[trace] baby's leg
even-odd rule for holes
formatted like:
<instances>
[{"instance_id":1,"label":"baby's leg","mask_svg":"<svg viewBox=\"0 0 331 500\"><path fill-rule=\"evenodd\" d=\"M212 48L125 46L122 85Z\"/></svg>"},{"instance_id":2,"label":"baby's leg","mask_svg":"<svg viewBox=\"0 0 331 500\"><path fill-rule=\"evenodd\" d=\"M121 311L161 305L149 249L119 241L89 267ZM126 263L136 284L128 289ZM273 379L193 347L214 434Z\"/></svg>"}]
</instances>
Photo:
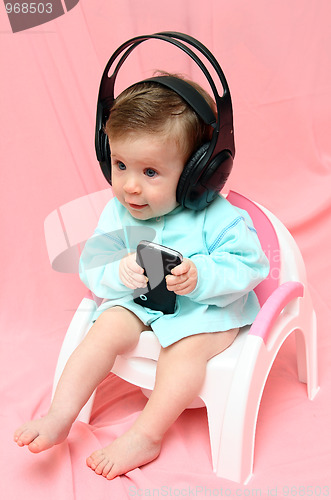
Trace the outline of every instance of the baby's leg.
<instances>
[{"instance_id":1,"label":"baby's leg","mask_svg":"<svg viewBox=\"0 0 331 500\"><path fill-rule=\"evenodd\" d=\"M40 419L29 422L17 429L14 435L14 439L19 446L28 445L31 452L37 453L63 441L67 436L74 420L97 386L107 375L112 367L117 355L133 349L138 341L140 333L146 328L140 320L131 312L121 307L114 307L103 312L91 328L85 338L72 354L65 367L60 379L50 408L46 416Z\"/></svg>"},{"instance_id":2,"label":"baby's leg","mask_svg":"<svg viewBox=\"0 0 331 500\"><path fill-rule=\"evenodd\" d=\"M87 465L98 473L110 479L151 461L157 457L160 451L162 438L171 425L198 394L204 381L207 361L212 357L229 347L239 331L235 329L227 332L209 333L204 333L188 337L162 350L158 361L155 387L144 409L131 429L108 446L93 453L87 460Z\"/></svg>"}]
</instances>

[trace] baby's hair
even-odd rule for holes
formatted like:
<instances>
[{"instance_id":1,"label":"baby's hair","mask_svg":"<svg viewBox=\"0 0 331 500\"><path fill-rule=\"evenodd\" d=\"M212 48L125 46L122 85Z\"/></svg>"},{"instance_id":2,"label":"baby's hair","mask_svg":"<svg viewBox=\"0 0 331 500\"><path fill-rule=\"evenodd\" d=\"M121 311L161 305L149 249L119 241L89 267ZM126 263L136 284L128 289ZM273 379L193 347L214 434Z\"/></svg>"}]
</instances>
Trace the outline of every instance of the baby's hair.
<instances>
[{"instance_id":1,"label":"baby's hair","mask_svg":"<svg viewBox=\"0 0 331 500\"><path fill-rule=\"evenodd\" d=\"M116 98L110 111L110 115L105 127L105 131L109 138L117 139L129 134L138 133L161 134L173 136L183 155L185 164L190 156L203 144L210 141L213 130L211 126L206 124L186 102L174 91L156 82L141 82L133 85L125 90ZM181 76L162 72L161 76L173 76L184 80L195 88L203 97L212 109L216 118L216 106L212 98L200 85Z\"/></svg>"}]
</instances>

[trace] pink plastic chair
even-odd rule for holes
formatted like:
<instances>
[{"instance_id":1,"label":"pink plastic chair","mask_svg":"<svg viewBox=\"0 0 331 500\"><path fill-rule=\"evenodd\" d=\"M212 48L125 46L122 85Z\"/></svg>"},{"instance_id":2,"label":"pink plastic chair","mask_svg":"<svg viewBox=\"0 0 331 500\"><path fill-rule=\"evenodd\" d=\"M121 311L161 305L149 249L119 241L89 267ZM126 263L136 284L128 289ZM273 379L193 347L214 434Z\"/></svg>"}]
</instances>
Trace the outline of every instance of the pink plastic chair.
<instances>
[{"instance_id":1,"label":"pink plastic chair","mask_svg":"<svg viewBox=\"0 0 331 500\"><path fill-rule=\"evenodd\" d=\"M282 223L266 209L235 192L230 192L227 198L234 205L247 211L251 216L262 246L270 262L270 274L255 290L262 307L252 326L242 328L235 341L227 350L208 361L205 381L198 398L189 407L206 406L208 419L213 469L217 476L243 483L248 481L252 473L256 422L263 390L275 357L286 338L294 331L296 336L298 376L300 381L306 383L309 399L313 399L318 391L317 360L316 318L308 288L303 260L295 241ZM110 189L78 199L64 206L50 215L45 222L45 231L50 259L54 268L71 271L78 261L78 247L92 234L103 206L111 195ZM133 351L117 357L112 372L127 381L142 388L147 398L154 387L156 364L161 347L153 332L147 331L142 333L139 343ZM85 336L91 325L91 318L100 301L89 293L82 301L70 325L61 350L54 380L54 391L68 357ZM78 418L85 422L89 421L93 400L93 395L81 412ZM77 213L85 222L84 226L77 230Z\"/></svg>"}]
</instances>

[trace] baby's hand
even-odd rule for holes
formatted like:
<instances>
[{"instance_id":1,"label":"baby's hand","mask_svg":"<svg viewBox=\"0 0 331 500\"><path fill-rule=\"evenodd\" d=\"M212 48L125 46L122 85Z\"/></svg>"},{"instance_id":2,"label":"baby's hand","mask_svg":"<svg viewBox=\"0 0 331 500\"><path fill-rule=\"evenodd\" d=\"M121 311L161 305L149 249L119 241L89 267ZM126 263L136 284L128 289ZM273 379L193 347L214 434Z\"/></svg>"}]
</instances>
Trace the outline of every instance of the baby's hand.
<instances>
[{"instance_id":1,"label":"baby's hand","mask_svg":"<svg viewBox=\"0 0 331 500\"><path fill-rule=\"evenodd\" d=\"M197 269L195 265L192 260L185 258L181 264L173 268L170 274L166 276L166 281L168 290L174 292L178 295L184 295L188 294L194 290L196 286L197 282L198 274Z\"/></svg>"},{"instance_id":2,"label":"baby's hand","mask_svg":"<svg viewBox=\"0 0 331 500\"><path fill-rule=\"evenodd\" d=\"M137 264L136 259L136 252L128 255L121 259L119 267L119 274L120 278L124 285L131 289L142 288L146 287L148 279L144 274L144 270Z\"/></svg>"}]
</instances>

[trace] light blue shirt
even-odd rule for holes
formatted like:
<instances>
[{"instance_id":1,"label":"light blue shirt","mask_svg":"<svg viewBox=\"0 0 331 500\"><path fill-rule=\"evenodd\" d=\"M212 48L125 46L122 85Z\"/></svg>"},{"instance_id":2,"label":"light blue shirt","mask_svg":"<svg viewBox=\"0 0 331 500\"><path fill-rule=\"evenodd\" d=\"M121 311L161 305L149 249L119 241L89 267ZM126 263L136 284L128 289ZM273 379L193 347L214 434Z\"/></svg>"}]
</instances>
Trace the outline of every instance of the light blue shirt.
<instances>
[{"instance_id":1,"label":"light blue shirt","mask_svg":"<svg viewBox=\"0 0 331 500\"><path fill-rule=\"evenodd\" d=\"M143 221L133 218L127 210L114 198L105 206L94 234L87 242L81 256L80 265L80 277L87 287L97 296L108 300L99 307L94 319L105 309L116 305L120 305L134 312L146 325L150 325L164 347L184 337L203 332L223 331L253 323L260 305L253 290L269 273L269 263L261 247L250 217L245 211L231 205L223 196L219 195L207 208L201 211L193 211L179 206L167 215ZM166 315L158 311L152 311L133 302L133 291L125 286L119 278L119 262L127 253L136 251L138 243L144 239L153 241L177 250L185 257L192 259L198 270L198 279L196 287L190 294L176 297L176 309L174 314Z\"/></svg>"}]
</instances>

